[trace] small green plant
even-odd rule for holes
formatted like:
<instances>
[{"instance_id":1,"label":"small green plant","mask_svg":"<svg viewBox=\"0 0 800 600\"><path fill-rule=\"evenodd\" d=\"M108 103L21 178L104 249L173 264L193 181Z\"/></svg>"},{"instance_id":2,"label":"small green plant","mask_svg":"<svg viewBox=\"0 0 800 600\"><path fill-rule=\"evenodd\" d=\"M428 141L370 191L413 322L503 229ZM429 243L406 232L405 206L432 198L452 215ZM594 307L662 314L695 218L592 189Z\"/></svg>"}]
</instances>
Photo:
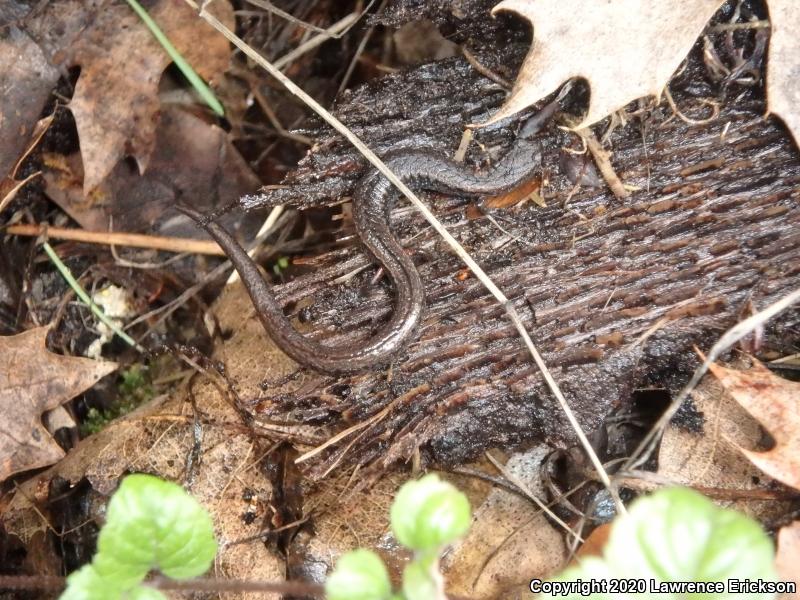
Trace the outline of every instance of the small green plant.
<instances>
[{"instance_id":1,"label":"small green plant","mask_svg":"<svg viewBox=\"0 0 800 600\"><path fill-rule=\"evenodd\" d=\"M437 475L431 474L416 481L409 481L401 487L392 505L390 514L392 531L399 542L414 551L414 558L406 567L403 574L401 592L393 592L387 570L380 558L372 551L360 549L347 553L341 557L325 585L326 595L329 600L437 600L445 598L443 579L439 570L439 558L445 546L463 536L469 528L471 520L471 509L466 496L449 483L442 481Z\"/></svg>"},{"instance_id":2,"label":"small green plant","mask_svg":"<svg viewBox=\"0 0 800 600\"><path fill-rule=\"evenodd\" d=\"M120 373L121 379L117 387L118 395L112 406L105 410L100 410L94 407L89 409L81 427L82 433L86 435L96 433L103 429L109 422L132 411L153 398L156 393L147 367L140 364L135 364Z\"/></svg>"},{"instance_id":3,"label":"small green plant","mask_svg":"<svg viewBox=\"0 0 800 600\"><path fill-rule=\"evenodd\" d=\"M748 582L775 582L774 549L771 540L756 521L736 511L719 507L698 492L685 488L667 488L637 500L631 506L628 514L615 519L602 557L583 558L579 566L572 567L550 582L533 579L530 587L532 592L542 592L540 597L558 597L564 599L576 599L590 597L596 599L654 598L669 600L690 596L699 600L735 598L752 600L774 598L775 594L750 588ZM591 590L579 587L595 581L597 587Z\"/></svg>"},{"instance_id":4,"label":"small green plant","mask_svg":"<svg viewBox=\"0 0 800 600\"><path fill-rule=\"evenodd\" d=\"M277 260L273 266L273 272L276 276L280 277L285 270L289 267L289 261L288 257L282 256L277 259Z\"/></svg>"},{"instance_id":5,"label":"small green plant","mask_svg":"<svg viewBox=\"0 0 800 600\"><path fill-rule=\"evenodd\" d=\"M165 596L158 590L141 584L150 571L156 570L173 579L186 579L198 576L208 570L216 553L217 547L211 519L207 511L179 485L149 475L135 474L125 478L108 504L106 522L99 534L96 554L92 562L67 577L67 587L60 600L114 600L123 598L133 600L165 600Z\"/></svg>"},{"instance_id":6,"label":"small green plant","mask_svg":"<svg viewBox=\"0 0 800 600\"><path fill-rule=\"evenodd\" d=\"M720 508L699 493L682 487L662 490L634 502L628 514L615 520L602 557L586 558L551 581L532 580L529 589L543 597L613 599L657 598L661 600L677 600L690 594L700 600L735 598L766 600L776 597L772 590L754 589L752 583L775 585L773 544L757 522L733 510ZM202 575L212 563L217 547L209 514L178 485L147 475L127 476L107 506L107 521L98 538L98 550L92 562L69 576L61 600L164 600L163 593L142 583L153 569L175 579L186 579ZM444 582L438 567L442 549L468 532L472 511L465 495L433 474L402 485L391 507L391 528L397 540L415 553L403 572L401 589L394 591L386 567L376 552L359 548L342 556L324 586L328 600L445 600Z\"/></svg>"}]
</instances>

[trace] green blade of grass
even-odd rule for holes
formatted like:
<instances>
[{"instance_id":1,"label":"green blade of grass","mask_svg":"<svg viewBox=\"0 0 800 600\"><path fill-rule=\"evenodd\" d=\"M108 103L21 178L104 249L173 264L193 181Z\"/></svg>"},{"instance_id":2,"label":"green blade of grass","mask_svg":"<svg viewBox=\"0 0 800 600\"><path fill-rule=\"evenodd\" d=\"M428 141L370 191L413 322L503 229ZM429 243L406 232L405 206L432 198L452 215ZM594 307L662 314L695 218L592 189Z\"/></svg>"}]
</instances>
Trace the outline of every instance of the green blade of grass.
<instances>
[{"instance_id":1,"label":"green blade of grass","mask_svg":"<svg viewBox=\"0 0 800 600\"><path fill-rule=\"evenodd\" d=\"M224 116L224 108L209 87L178 51L155 22L141 5L135 0L127 0L128 3L142 20L176 65L202 98L217 115Z\"/></svg>"},{"instance_id":2,"label":"green blade of grass","mask_svg":"<svg viewBox=\"0 0 800 600\"><path fill-rule=\"evenodd\" d=\"M61 260L50 245L45 241L43 248L64 279L82 301L94 312L97 317L125 342L139 351L144 352L144 348L140 345L127 334L121 330L119 326L110 319L97 304L93 302L87 293L73 276L69 269Z\"/></svg>"}]
</instances>

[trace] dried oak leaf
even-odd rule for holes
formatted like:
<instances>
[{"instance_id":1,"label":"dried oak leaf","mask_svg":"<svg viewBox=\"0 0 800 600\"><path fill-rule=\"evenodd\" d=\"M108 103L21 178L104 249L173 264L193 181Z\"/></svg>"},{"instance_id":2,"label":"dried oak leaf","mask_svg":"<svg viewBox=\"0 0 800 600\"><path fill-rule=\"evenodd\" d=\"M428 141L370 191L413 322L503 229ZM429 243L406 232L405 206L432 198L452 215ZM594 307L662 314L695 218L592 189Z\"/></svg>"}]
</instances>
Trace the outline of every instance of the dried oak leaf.
<instances>
[{"instance_id":1,"label":"dried oak leaf","mask_svg":"<svg viewBox=\"0 0 800 600\"><path fill-rule=\"evenodd\" d=\"M800 24L800 7L796 0L769 0L768 7L771 27L769 51L767 66L767 103L768 111L779 116L788 127L796 141L800 144L800 87L796 84L800 78Z\"/></svg>"},{"instance_id":2,"label":"dried oak leaf","mask_svg":"<svg viewBox=\"0 0 800 600\"><path fill-rule=\"evenodd\" d=\"M670 77L688 53L708 21L722 4L722 0L670 0L644 2L640 0L620 0L588 3L583 0L504 0L495 6L492 12L510 11L531 22L534 28L533 42L521 68L511 94L504 105L486 124L492 123L521 111L553 92L567 80L576 77L586 78L592 88L587 115L576 128L587 127L638 98L650 95L659 96Z\"/></svg>"},{"instance_id":3,"label":"dried oak leaf","mask_svg":"<svg viewBox=\"0 0 800 600\"><path fill-rule=\"evenodd\" d=\"M33 133L34 127L50 94L58 79L58 70L50 64L45 54L36 42L26 33L10 24L6 33L0 36L0 119L0 180L11 176Z\"/></svg>"},{"instance_id":4,"label":"dried oak leaf","mask_svg":"<svg viewBox=\"0 0 800 600\"><path fill-rule=\"evenodd\" d=\"M755 465L765 473L791 487L800 489L800 383L790 381L776 376L760 363L756 361L751 369L744 371L729 369L713 363L709 369L720 381L730 396L757 420L773 437L775 444L773 448L765 452L752 451L739 447L740 451Z\"/></svg>"},{"instance_id":5,"label":"dried oak leaf","mask_svg":"<svg viewBox=\"0 0 800 600\"><path fill-rule=\"evenodd\" d=\"M691 404L686 405L687 411L682 418L672 420L664 432L658 452L658 475L660 479L700 490L710 496L726 501L727 506L763 522L779 519L792 507L788 495L776 481L768 477L741 453L740 447L753 447L763 438L763 431L758 422L726 392L724 385L712 375L703 378L691 395Z\"/></svg>"},{"instance_id":6,"label":"dried oak leaf","mask_svg":"<svg viewBox=\"0 0 800 600\"><path fill-rule=\"evenodd\" d=\"M494 7L493 12L510 11L530 21L534 28L534 39L510 96L504 105L486 124L492 123L521 111L553 92L568 79L581 76L589 82L591 91L588 113L576 128L587 127L638 98L651 95L659 96L673 73L687 54L710 18L723 3L719 0L666 0L662 1L620 0L587 4L582 0L564 0L560 2L545 0L504 0ZM800 75L800 5L794 0L768 0L771 34L767 67L767 111L781 117L796 140L800 141L800 88L796 84Z\"/></svg>"},{"instance_id":7,"label":"dried oak leaf","mask_svg":"<svg viewBox=\"0 0 800 600\"><path fill-rule=\"evenodd\" d=\"M42 425L41 416L43 412L54 409L89 388L102 377L114 371L117 367L116 363L54 354L48 351L45 344L48 327L39 327L14 336L0 337L0 410L4 416L0 430L0 483L15 473L52 464L64 456L64 452Z\"/></svg>"},{"instance_id":8,"label":"dried oak leaf","mask_svg":"<svg viewBox=\"0 0 800 600\"><path fill-rule=\"evenodd\" d=\"M144 173L155 144L155 136L159 106L158 89L161 74L172 60L129 6L124 3L113 3L105 7L69 50L68 64L81 66L81 72L70 105L77 125L84 168L84 192L87 196L110 172L121 158L127 155L135 157L140 173ZM228 68L231 52L228 41L202 20L184 3L171 0L159 0L147 10L176 48L201 76L213 83ZM227 0L214 2L210 9L220 21L232 28L234 21L231 5Z\"/></svg>"},{"instance_id":9,"label":"dried oak leaf","mask_svg":"<svg viewBox=\"0 0 800 600\"><path fill-rule=\"evenodd\" d=\"M794 582L800 590L800 573L798 573L797 565L800 564L800 521L794 521L794 522L781 528L779 532L777 541L778 545L775 560L775 565L781 580ZM800 592L796 592L792 594L786 594L782 596L782 600L800 599Z\"/></svg>"}]
</instances>

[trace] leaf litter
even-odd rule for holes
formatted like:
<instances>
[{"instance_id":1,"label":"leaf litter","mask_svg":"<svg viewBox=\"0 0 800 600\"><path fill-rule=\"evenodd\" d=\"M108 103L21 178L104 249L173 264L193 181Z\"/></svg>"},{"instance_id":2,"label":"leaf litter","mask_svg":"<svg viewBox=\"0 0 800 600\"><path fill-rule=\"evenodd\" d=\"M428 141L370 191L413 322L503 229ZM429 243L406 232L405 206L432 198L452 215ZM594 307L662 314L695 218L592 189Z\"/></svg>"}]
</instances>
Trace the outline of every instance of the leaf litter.
<instances>
[{"instance_id":1,"label":"leaf litter","mask_svg":"<svg viewBox=\"0 0 800 600\"><path fill-rule=\"evenodd\" d=\"M76 118L77 120L77 116L76 114ZM140 161L140 165L141 167L141 163ZM136 155L135 152L134 155ZM588 116L587 119L588 121ZM138 157L137 156L137 158L138 158ZM112 166L113 166L113 165L112 164Z\"/></svg>"},{"instance_id":2,"label":"leaf litter","mask_svg":"<svg viewBox=\"0 0 800 600\"><path fill-rule=\"evenodd\" d=\"M154 149L159 107L158 89L161 75L171 60L146 27L127 4L112 4L101 11L70 49L67 65L81 65L81 72L69 107L74 115L80 141L84 173L83 188L86 195L98 186L123 156L134 156L141 174L145 172ZM213 82L227 70L231 52L228 42L194 15L186 3L160 0L150 8L150 14L179 51L201 76ZM210 10L225 23L233 24L232 8L227 1L214 3Z\"/></svg>"},{"instance_id":3,"label":"leaf litter","mask_svg":"<svg viewBox=\"0 0 800 600\"><path fill-rule=\"evenodd\" d=\"M731 369L717 364L710 365L709 369L720 381L728 394L766 429L774 440L774 447L766 451L754 451L737 444L741 452L757 467L765 473L787 485L800 491L800 383L787 380L775 375L761 363L754 359L753 366L746 370Z\"/></svg>"},{"instance_id":4,"label":"leaf litter","mask_svg":"<svg viewBox=\"0 0 800 600\"><path fill-rule=\"evenodd\" d=\"M668 0L657 2L634 0L593 3L590 10L584 0L565 0L557 3L546 0L503 0L494 7L493 14L504 11L511 12L530 22L533 28L533 42L520 70L511 93L503 106L486 124L493 123L522 111L554 92L571 78L585 78L590 85L591 93L587 111L575 128L579 129L592 125L637 99L650 96L659 98L712 16L724 4L724 0ZM800 9L795 0L767 0L771 29L767 67L767 87L768 111L782 118L795 139L800 144L800 89L796 84L800 74Z\"/></svg>"},{"instance_id":5,"label":"leaf litter","mask_svg":"<svg viewBox=\"0 0 800 600\"><path fill-rule=\"evenodd\" d=\"M64 457L65 453L42 424L41 419L43 413L58 407L90 388L101 378L117 369L117 363L58 355L47 350L45 343L49 327L38 327L14 336L0 337L0 408L4 416L0 436L0 482L19 472L50 465Z\"/></svg>"}]
</instances>

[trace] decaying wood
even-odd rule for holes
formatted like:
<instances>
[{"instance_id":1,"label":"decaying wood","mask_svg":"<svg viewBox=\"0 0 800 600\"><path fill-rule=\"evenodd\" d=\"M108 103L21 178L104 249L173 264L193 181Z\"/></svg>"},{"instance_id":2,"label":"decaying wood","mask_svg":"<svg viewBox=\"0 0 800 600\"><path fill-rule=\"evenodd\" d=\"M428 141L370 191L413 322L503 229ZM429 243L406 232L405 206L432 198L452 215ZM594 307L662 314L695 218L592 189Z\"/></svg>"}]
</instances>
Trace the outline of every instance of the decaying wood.
<instances>
[{"instance_id":1,"label":"decaying wood","mask_svg":"<svg viewBox=\"0 0 800 600\"><path fill-rule=\"evenodd\" d=\"M470 199L436 196L430 199L436 213L514 303L586 431L596 432L609 412L630 402L635 389L656 387L672 390L684 383L698 361L691 347L708 348L726 327L798 286L800 267L800 164L797 150L779 123L765 118L760 90L735 90L714 122L694 127L674 117L666 101L616 129L610 137L611 161L622 181L636 191L620 202L605 188L579 189L565 176L563 147L579 148L577 137L552 125L541 135L545 148L542 170L547 208L528 203L492 212L489 220ZM426 282L428 306L418 339L386 370L353 377L323 377L261 405L267 418L289 414L303 422L326 422L341 430L383 414L313 459L311 472L318 477L343 460L381 467L410 458L420 449L424 458L450 463L470 458L483 449L545 438L557 446L573 443L573 435L503 311L416 213L403 205L393 212L393 222ZM458 58L385 78L344 98L337 115L380 152L393 147L428 145L453 155L465 124L478 121L502 102L503 91ZM368 336L392 311L392 290L387 282L374 283L376 269L354 241L352 227L344 225L337 248L311 260L315 271L280 287L280 295L313 335L333 345ZM363 161L340 139L323 135L318 145L269 201L307 205L345 200L363 170ZM717 93L697 63L670 86L677 103L684 108ZM798 312L785 313L768 328L761 354L789 352L798 339ZM498 159L514 138L508 129L478 131L467 160L475 164ZM508 46L506 63L520 58L520 47Z\"/></svg>"}]
</instances>

